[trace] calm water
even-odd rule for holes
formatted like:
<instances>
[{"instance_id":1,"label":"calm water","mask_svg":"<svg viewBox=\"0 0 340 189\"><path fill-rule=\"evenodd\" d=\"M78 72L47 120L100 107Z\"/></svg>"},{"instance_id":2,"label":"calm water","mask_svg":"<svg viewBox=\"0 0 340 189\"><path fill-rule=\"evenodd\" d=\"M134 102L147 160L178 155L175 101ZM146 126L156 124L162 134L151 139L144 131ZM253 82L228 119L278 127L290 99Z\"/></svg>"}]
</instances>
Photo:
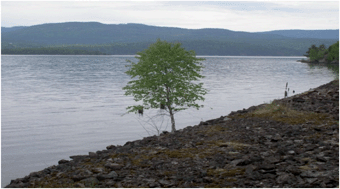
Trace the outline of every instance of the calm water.
<instances>
[{"instance_id":1,"label":"calm water","mask_svg":"<svg viewBox=\"0 0 340 189\"><path fill-rule=\"evenodd\" d=\"M23 177L31 172L40 170L55 164L61 159L67 159L72 155L88 154L89 151L103 150L108 145L123 145L126 141L136 140L149 135L142 126L143 124L152 134L152 126L145 122L149 116L156 114L158 110L149 112L142 118L135 114L129 114L123 115L127 106L135 103L131 97L126 97L122 89L130 79L124 73L127 69L125 59L136 60L131 56L1 56L1 90L2 94L1 117L1 134L2 140L1 153L2 187L8 184L11 179ZM333 79L333 73L325 68L311 68L306 64L295 61L304 57L205 57L204 86L210 90L204 102L205 108L198 110L186 110L175 115L177 130L190 125L196 125L201 121L215 118L228 114L232 111L242 109L278 98L283 98L285 83L289 81L289 87L299 93L326 83ZM162 129L170 130L170 125L165 118Z\"/></svg>"}]
</instances>

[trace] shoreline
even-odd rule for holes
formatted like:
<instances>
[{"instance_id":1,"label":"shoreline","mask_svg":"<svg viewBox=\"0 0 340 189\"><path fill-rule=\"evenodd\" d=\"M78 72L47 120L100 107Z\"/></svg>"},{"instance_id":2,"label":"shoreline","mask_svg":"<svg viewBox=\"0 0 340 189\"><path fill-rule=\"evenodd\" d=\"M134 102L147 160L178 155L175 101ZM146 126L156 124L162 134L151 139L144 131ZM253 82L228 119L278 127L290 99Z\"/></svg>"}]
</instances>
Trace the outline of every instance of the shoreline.
<instances>
[{"instance_id":1,"label":"shoreline","mask_svg":"<svg viewBox=\"0 0 340 189\"><path fill-rule=\"evenodd\" d=\"M308 59L300 59L302 60L297 60L297 62L306 63L314 64L327 65L339 65L339 62L335 60L331 62L323 61L320 60L320 63L318 59L318 61L311 61Z\"/></svg>"},{"instance_id":2,"label":"shoreline","mask_svg":"<svg viewBox=\"0 0 340 189\"><path fill-rule=\"evenodd\" d=\"M339 80L335 80L309 91L286 98L275 100L270 104L262 104L234 112L226 116L206 121L194 126L190 126L177 131L173 134L165 132L158 136L146 137L140 140L130 141L122 146L108 146L106 150L102 150L84 155L69 156L72 160L60 160L58 164L37 172L32 172L26 177L13 180L5 187L335 187L339 185L339 86ZM276 113L281 113L276 117Z\"/></svg>"}]
</instances>

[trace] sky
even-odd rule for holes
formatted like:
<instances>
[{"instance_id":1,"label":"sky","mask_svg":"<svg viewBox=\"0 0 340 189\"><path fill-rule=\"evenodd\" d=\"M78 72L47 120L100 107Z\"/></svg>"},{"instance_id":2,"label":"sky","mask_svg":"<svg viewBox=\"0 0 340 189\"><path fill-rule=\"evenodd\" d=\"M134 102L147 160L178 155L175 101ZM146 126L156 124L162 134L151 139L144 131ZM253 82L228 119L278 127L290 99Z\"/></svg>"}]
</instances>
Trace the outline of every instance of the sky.
<instances>
[{"instance_id":1,"label":"sky","mask_svg":"<svg viewBox=\"0 0 340 189\"><path fill-rule=\"evenodd\" d=\"M290 29L303 29L307 30L322 29L339 29L339 1L85 1L1 1L1 27L26 26L37 25L47 23L55 23L79 21L80 22L99 22L105 24L116 24L137 23L155 26L160 26L186 28L192 29L211 28L219 28L240 31L254 32Z\"/></svg>"}]
</instances>

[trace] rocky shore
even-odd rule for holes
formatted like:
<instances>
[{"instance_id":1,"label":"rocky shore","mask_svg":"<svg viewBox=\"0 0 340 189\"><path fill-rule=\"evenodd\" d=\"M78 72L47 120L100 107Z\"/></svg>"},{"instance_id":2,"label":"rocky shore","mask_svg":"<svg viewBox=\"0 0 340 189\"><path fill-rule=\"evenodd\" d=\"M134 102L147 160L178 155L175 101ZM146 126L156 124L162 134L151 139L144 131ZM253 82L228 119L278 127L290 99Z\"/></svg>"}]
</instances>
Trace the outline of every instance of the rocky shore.
<instances>
[{"instance_id":1,"label":"rocky shore","mask_svg":"<svg viewBox=\"0 0 340 189\"><path fill-rule=\"evenodd\" d=\"M269 104L263 104L234 112L228 115L179 130L172 134L165 132L158 136L152 136L126 143L122 146L109 145L107 149L83 155L71 156L71 160L60 160L57 165L49 167L41 171L32 173L25 177L12 180L8 187L168 187L326 187L339 187L339 79L319 87L291 97L273 101Z\"/></svg>"}]
</instances>

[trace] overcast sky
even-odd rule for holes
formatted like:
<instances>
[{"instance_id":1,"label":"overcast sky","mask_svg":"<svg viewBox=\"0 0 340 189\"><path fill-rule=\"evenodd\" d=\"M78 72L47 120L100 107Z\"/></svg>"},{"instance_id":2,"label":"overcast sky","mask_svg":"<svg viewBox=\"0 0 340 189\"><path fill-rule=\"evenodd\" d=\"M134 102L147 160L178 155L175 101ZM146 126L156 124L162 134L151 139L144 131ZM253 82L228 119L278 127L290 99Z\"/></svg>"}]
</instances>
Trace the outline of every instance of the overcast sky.
<instances>
[{"instance_id":1,"label":"overcast sky","mask_svg":"<svg viewBox=\"0 0 340 189\"><path fill-rule=\"evenodd\" d=\"M1 1L1 25L5 27L20 26L29 26L47 23L55 23L75 21L87 22L92 21L100 22L106 24L137 23L156 26L162 26L186 28L192 29L207 28L219 28L228 29L236 31L246 31L250 32L286 29L339 29L339 1L264 1L262 2L256 1L156 1Z\"/></svg>"}]
</instances>

